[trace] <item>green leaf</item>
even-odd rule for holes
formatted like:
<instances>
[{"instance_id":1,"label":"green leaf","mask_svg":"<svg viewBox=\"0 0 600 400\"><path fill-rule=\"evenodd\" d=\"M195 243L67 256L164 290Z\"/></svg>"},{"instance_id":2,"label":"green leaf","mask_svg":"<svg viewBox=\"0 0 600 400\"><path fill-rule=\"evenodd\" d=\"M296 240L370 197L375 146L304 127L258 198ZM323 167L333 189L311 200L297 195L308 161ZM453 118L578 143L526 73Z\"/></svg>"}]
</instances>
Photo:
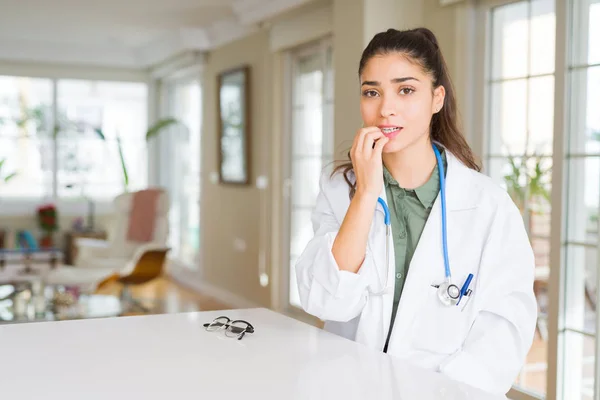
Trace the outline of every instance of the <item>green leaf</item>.
<instances>
[{"instance_id":1,"label":"green leaf","mask_svg":"<svg viewBox=\"0 0 600 400\"><path fill-rule=\"evenodd\" d=\"M516 159L512 156L508 156L508 161L510 168L510 173L504 176L505 181L507 185L507 189L510 195L516 203L521 204L524 197L524 193L519 181L521 177L521 169L519 165L517 165Z\"/></svg>"},{"instance_id":2,"label":"green leaf","mask_svg":"<svg viewBox=\"0 0 600 400\"><path fill-rule=\"evenodd\" d=\"M38 129L43 125L44 117L44 112L40 105L28 112L28 117L29 119L34 121L35 122Z\"/></svg>"},{"instance_id":3,"label":"green leaf","mask_svg":"<svg viewBox=\"0 0 600 400\"><path fill-rule=\"evenodd\" d=\"M148 140L157 135L164 129L172 125L180 123L177 119L170 117L167 118L165 118L158 121L153 125L149 128L146 134L146 140Z\"/></svg>"},{"instance_id":4,"label":"green leaf","mask_svg":"<svg viewBox=\"0 0 600 400\"><path fill-rule=\"evenodd\" d=\"M101 140L106 141L106 138L103 132L100 128L94 128L94 132L98 135Z\"/></svg>"},{"instance_id":5,"label":"green leaf","mask_svg":"<svg viewBox=\"0 0 600 400\"><path fill-rule=\"evenodd\" d=\"M127 169L121 144L121 140L119 136L117 136L117 142L120 159L121 164L123 173L124 183L125 189L127 189L128 188L129 180Z\"/></svg>"},{"instance_id":6,"label":"green leaf","mask_svg":"<svg viewBox=\"0 0 600 400\"><path fill-rule=\"evenodd\" d=\"M16 176L18 174L15 172L12 173L2 178L0 178L0 181L7 182ZM6 161L6 159L4 158L0 160L0 173L2 169L3 168Z\"/></svg>"},{"instance_id":7,"label":"green leaf","mask_svg":"<svg viewBox=\"0 0 600 400\"><path fill-rule=\"evenodd\" d=\"M28 121L28 119L26 116L25 118L21 118L16 120L15 122L18 128L23 129L26 125Z\"/></svg>"},{"instance_id":8,"label":"green leaf","mask_svg":"<svg viewBox=\"0 0 600 400\"><path fill-rule=\"evenodd\" d=\"M57 138L60 131L60 126L57 124L56 124L53 129L53 138L55 139Z\"/></svg>"},{"instance_id":9,"label":"green leaf","mask_svg":"<svg viewBox=\"0 0 600 400\"><path fill-rule=\"evenodd\" d=\"M17 174L18 173L14 172L8 175L9 176L4 177L4 181L5 183L9 181L14 178Z\"/></svg>"},{"instance_id":10,"label":"green leaf","mask_svg":"<svg viewBox=\"0 0 600 400\"><path fill-rule=\"evenodd\" d=\"M27 123L33 121L38 129L43 125L44 117L44 112L41 105L31 109L27 109L23 111L23 116L15 121L17 127L21 129L25 127Z\"/></svg>"}]
</instances>

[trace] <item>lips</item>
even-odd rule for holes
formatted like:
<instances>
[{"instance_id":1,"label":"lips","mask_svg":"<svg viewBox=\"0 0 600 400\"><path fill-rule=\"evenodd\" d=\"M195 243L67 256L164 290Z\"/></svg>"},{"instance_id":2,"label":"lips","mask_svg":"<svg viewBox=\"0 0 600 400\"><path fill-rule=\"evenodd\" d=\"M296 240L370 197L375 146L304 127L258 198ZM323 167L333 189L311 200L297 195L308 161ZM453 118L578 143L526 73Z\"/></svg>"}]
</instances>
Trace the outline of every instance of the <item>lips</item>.
<instances>
[{"instance_id":1,"label":"lips","mask_svg":"<svg viewBox=\"0 0 600 400\"><path fill-rule=\"evenodd\" d=\"M403 128L398 126L379 126L380 129L384 135L390 139L392 139L400 133Z\"/></svg>"}]
</instances>

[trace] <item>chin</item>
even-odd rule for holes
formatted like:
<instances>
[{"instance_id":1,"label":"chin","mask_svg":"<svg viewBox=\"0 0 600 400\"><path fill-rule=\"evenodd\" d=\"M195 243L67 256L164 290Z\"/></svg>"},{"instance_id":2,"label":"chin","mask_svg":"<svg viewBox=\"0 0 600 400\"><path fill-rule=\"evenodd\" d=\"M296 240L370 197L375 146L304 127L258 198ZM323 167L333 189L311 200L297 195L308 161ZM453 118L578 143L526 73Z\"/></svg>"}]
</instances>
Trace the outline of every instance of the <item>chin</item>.
<instances>
[{"instance_id":1,"label":"chin","mask_svg":"<svg viewBox=\"0 0 600 400\"><path fill-rule=\"evenodd\" d=\"M382 151L382 153L394 153L402 151L409 147L410 143L400 140L392 140L385 145Z\"/></svg>"},{"instance_id":2,"label":"chin","mask_svg":"<svg viewBox=\"0 0 600 400\"><path fill-rule=\"evenodd\" d=\"M406 135L402 136L400 134L392 140L385 145L383 149L383 153L394 153L403 151L409 148L414 146L419 147L427 142L428 135L418 136L416 137L412 136L410 137Z\"/></svg>"}]
</instances>

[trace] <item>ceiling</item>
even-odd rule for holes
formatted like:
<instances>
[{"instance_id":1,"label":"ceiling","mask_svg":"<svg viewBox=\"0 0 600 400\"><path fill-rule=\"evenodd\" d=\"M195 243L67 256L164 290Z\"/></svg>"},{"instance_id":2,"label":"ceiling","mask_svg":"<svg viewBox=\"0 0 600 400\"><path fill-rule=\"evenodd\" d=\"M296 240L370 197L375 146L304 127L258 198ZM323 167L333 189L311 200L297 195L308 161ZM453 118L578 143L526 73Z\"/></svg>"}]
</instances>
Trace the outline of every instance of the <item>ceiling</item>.
<instances>
[{"instance_id":1,"label":"ceiling","mask_svg":"<svg viewBox=\"0 0 600 400\"><path fill-rule=\"evenodd\" d=\"M0 60L90 65L133 68L143 68L155 65L187 50L207 50L244 36L257 29L256 24L311 0L79 0L0 0Z\"/></svg>"}]
</instances>

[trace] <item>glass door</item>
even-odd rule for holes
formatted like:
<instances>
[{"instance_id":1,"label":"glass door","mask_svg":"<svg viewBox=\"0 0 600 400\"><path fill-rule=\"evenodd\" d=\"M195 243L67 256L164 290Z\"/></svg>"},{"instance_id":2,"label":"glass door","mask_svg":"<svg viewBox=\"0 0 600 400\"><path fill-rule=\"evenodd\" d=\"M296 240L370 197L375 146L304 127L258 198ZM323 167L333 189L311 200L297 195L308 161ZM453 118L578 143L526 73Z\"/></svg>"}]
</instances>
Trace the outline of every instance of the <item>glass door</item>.
<instances>
[{"instance_id":1,"label":"glass door","mask_svg":"<svg viewBox=\"0 0 600 400\"><path fill-rule=\"evenodd\" d=\"M329 167L333 159L333 86L332 47L329 41L322 41L313 45L292 51L289 55L292 84L289 108L291 121L286 149L287 157L282 158L287 162L284 178L285 216L288 248L287 255L289 266L286 285L289 289L287 293L287 302L292 308L300 306L295 273L295 262L313 235L311 217L319 189L319 179L323 170Z\"/></svg>"},{"instance_id":2,"label":"glass door","mask_svg":"<svg viewBox=\"0 0 600 400\"><path fill-rule=\"evenodd\" d=\"M567 131L567 145L564 153L566 203L564 207L565 219L565 233L563 250L565 275L563 285L564 289L563 366L563 399L598 399L600 395L598 375L600 371L598 365L599 359L597 306L600 253L599 215L600 207L600 0L575 0L570 3L571 26L570 33L570 54L567 71L567 84L569 88Z\"/></svg>"},{"instance_id":3,"label":"glass door","mask_svg":"<svg viewBox=\"0 0 600 400\"><path fill-rule=\"evenodd\" d=\"M185 266L194 269L199 269L200 227L200 139L202 111L201 104L201 87L199 79L192 78L166 82L165 88L166 102L163 113L163 117L172 117L177 119L181 124L174 125L166 131L162 133L159 139L160 157L160 172L159 183L168 190L171 204L169 216L169 245L171 249L170 257L177 259Z\"/></svg>"},{"instance_id":4,"label":"glass door","mask_svg":"<svg viewBox=\"0 0 600 400\"><path fill-rule=\"evenodd\" d=\"M485 93L486 105L480 114L485 116L485 170L507 189L521 210L534 248L536 263L534 290L540 307L534 342L521 373L508 397L516 399L546 398L569 399L600 399L600 344L597 339L600 321L596 311L600 273L600 89L600 0L483 0L479 3L486 39L487 63Z\"/></svg>"},{"instance_id":5,"label":"glass door","mask_svg":"<svg viewBox=\"0 0 600 400\"><path fill-rule=\"evenodd\" d=\"M487 50L489 65L486 74L486 89L487 95L485 128L484 171L506 189L521 212L535 255L535 275L534 290L538 304L538 318L534 340L524 365L515 383L515 387L527 398L543 397L546 393L548 360L548 286L550 270L551 204L550 200L552 167L553 162L555 53L556 20L554 0L524 0L515 2L494 3L487 8L488 33Z\"/></svg>"}]
</instances>

